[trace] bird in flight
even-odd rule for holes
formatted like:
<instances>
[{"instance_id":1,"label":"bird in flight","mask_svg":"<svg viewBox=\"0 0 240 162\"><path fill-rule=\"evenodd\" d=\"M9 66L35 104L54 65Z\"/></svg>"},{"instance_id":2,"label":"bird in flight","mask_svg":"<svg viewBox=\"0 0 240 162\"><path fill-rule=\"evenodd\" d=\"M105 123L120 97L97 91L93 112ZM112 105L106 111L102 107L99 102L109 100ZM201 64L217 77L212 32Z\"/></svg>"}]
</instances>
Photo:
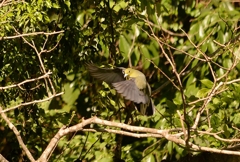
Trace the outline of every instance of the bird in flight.
<instances>
[{"instance_id":1,"label":"bird in flight","mask_svg":"<svg viewBox=\"0 0 240 162\"><path fill-rule=\"evenodd\" d=\"M137 70L130 68L117 67L113 69L107 68L100 68L95 65L91 63L89 63L85 65L87 65L87 69L93 77L101 81L103 81L114 87L114 89L126 99L130 101L134 102L134 104L140 112L141 114L149 116L154 114L155 112L155 108L152 100L150 96L151 96L151 89L148 83L147 82L145 75L141 72Z\"/></svg>"}]
</instances>

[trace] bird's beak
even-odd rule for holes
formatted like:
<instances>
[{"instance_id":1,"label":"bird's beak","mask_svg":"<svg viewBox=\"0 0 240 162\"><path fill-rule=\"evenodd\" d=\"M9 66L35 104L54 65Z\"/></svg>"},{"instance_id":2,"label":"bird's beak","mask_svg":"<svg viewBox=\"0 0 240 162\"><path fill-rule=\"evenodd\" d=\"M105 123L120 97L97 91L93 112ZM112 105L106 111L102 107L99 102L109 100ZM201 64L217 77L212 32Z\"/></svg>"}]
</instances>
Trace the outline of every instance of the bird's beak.
<instances>
[{"instance_id":1,"label":"bird's beak","mask_svg":"<svg viewBox=\"0 0 240 162\"><path fill-rule=\"evenodd\" d=\"M126 78L128 75L129 74L124 74L124 78Z\"/></svg>"}]
</instances>

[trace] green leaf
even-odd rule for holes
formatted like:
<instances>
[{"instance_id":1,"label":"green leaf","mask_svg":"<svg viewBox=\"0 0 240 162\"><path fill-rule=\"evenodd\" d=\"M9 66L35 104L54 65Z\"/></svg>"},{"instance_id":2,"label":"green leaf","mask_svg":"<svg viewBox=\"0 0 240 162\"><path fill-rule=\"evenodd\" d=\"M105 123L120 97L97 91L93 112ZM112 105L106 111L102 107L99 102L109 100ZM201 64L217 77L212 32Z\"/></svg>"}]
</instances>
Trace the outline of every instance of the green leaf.
<instances>
[{"instance_id":1,"label":"green leaf","mask_svg":"<svg viewBox=\"0 0 240 162\"><path fill-rule=\"evenodd\" d=\"M199 23L197 23L193 24L190 28L189 35L191 40L194 40L194 36L199 32Z\"/></svg>"},{"instance_id":2,"label":"green leaf","mask_svg":"<svg viewBox=\"0 0 240 162\"><path fill-rule=\"evenodd\" d=\"M204 53L207 51L208 43L206 42L205 41L201 47L201 51Z\"/></svg>"},{"instance_id":3,"label":"green leaf","mask_svg":"<svg viewBox=\"0 0 240 162\"><path fill-rule=\"evenodd\" d=\"M150 59L154 62L156 66L158 66L160 61L159 51L158 44L156 41L153 41L148 47L148 48L151 53L152 57Z\"/></svg>"},{"instance_id":4,"label":"green leaf","mask_svg":"<svg viewBox=\"0 0 240 162\"><path fill-rule=\"evenodd\" d=\"M128 56L130 48L130 46L126 39L122 34L120 37L120 40L119 45L120 51L124 57L126 61L127 59L128 61Z\"/></svg>"},{"instance_id":5,"label":"green leaf","mask_svg":"<svg viewBox=\"0 0 240 162\"><path fill-rule=\"evenodd\" d=\"M225 58L223 61L223 66L226 68L230 68L231 67L233 63L232 64L232 59Z\"/></svg>"},{"instance_id":6,"label":"green leaf","mask_svg":"<svg viewBox=\"0 0 240 162\"><path fill-rule=\"evenodd\" d=\"M198 90L198 86L197 88L195 83L192 84L186 87L186 90L184 94L188 97L191 97L196 95L199 89Z\"/></svg>"},{"instance_id":7,"label":"green leaf","mask_svg":"<svg viewBox=\"0 0 240 162\"><path fill-rule=\"evenodd\" d=\"M177 107L174 103L169 100L166 100L166 104L168 105L169 109L170 110L172 111L170 112L174 112L175 111Z\"/></svg>"},{"instance_id":8,"label":"green leaf","mask_svg":"<svg viewBox=\"0 0 240 162\"><path fill-rule=\"evenodd\" d=\"M213 86L213 82L208 79L203 79L199 81L208 88L212 88Z\"/></svg>"},{"instance_id":9,"label":"green leaf","mask_svg":"<svg viewBox=\"0 0 240 162\"><path fill-rule=\"evenodd\" d=\"M80 93L79 89L75 89L74 87L74 83L68 83L64 85L65 92L62 96L62 97L63 100L66 104L63 109L68 112L73 108L74 108L74 104Z\"/></svg>"},{"instance_id":10,"label":"green leaf","mask_svg":"<svg viewBox=\"0 0 240 162\"><path fill-rule=\"evenodd\" d=\"M37 18L39 21L43 21L43 17L41 13L37 12L34 14L38 17Z\"/></svg>"},{"instance_id":11,"label":"green leaf","mask_svg":"<svg viewBox=\"0 0 240 162\"><path fill-rule=\"evenodd\" d=\"M52 6L52 5L51 1L47 0L45 2L47 8L51 8Z\"/></svg>"},{"instance_id":12,"label":"green leaf","mask_svg":"<svg viewBox=\"0 0 240 162\"><path fill-rule=\"evenodd\" d=\"M229 138L230 134L228 126L225 124L224 123L223 128L224 134L226 138Z\"/></svg>"},{"instance_id":13,"label":"green leaf","mask_svg":"<svg viewBox=\"0 0 240 162\"><path fill-rule=\"evenodd\" d=\"M171 155L173 152L173 142L172 141L168 141L167 145L168 153Z\"/></svg>"},{"instance_id":14,"label":"green leaf","mask_svg":"<svg viewBox=\"0 0 240 162\"><path fill-rule=\"evenodd\" d=\"M201 98L202 98L206 97L208 93L209 93L211 89L205 88L200 89L197 93L196 96L196 97Z\"/></svg>"},{"instance_id":15,"label":"green leaf","mask_svg":"<svg viewBox=\"0 0 240 162\"><path fill-rule=\"evenodd\" d=\"M218 41L222 44L225 44L225 37L223 31L219 30L218 32L217 41Z\"/></svg>"},{"instance_id":16,"label":"green leaf","mask_svg":"<svg viewBox=\"0 0 240 162\"><path fill-rule=\"evenodd\" d=\"M153 154L148 155L146 158L143 159L147 162L155 162L155 158L154 158Z\"/></svg>"},{"instance_id":17,"label":"green leaf","mask_svg":"<svg viewBox=\"0 0 240 162\"><path fill-rule=\"evenodd\" d=\"M176 145L175 148L177 152L177 153L181 155L183 153L184 149L183 148Z\"/></svg>"},{"instance_id":18,"label":"green leaf","mask_svg":"<svg viewBox=\"0 0 240 162\"><path fill-rule=\"evenodd\" d=\"M176 95L174 99L173 98L173 103L177 105L182 105L182 99L181 94L182 93L178 92L174 95Z\"/></svg>"},{"instance_id":19,"label":"green leaf","mask_svg":"<svg viewBox=\"0 0 240 162\"><path fill-rule=\"evenodd\" d=\"M64 1L64 2L68 7L69 11L71 8L71 2L67 0Z\"/></svg>"},{"instance_id":20,"label":"green leaf","mask_svg":"<svg viewBox=\"0 0 240 162\"><path fill-rule=\"evenodd\" d=\"M140 52L138 47L136 46L134 49L134 53L132 55L132 62L135 67L138 63L140 58Z\"/></svg>"},{"instance_id":21,"label":"green leaf","mask_svg":"<svg viewBox=\"0 0 240 162\"><path fill-rule=\"evenodd\" d=\"M211 53L215 52L217 49L216 44L211 40L209 40L208 43L208 51Z\"/></svg>"},{"instance_id":22,"label":"green leaf","mask_svg":"<svg viewBox=\"0 0 240 162\"><path fill-rule=\"evenodd\" d=\"M53 3L53 8L59 9L60 8L59 4L55 3ZM66 2L65 0L65 4L69 4ZM68 5L68 7L69 7L69 6Z\"/></svg>"},{"instance_id":23,"label":"green leaf","mask_svg":"<svg viewBox=\"0 0 240 162\"><path fill-rule=\"evenodd\" d=\"M209 26L212 16L213 15L206 15L201 24L199 30L201 30L202 27L202 30L207 27ZM204 34L201 36L199 36L203 38ZM202 32L204 32L203 30Z\"/></svg>"},{"instance_id":24,"label":"green leaf","mask_svg":"<svg viewBox=\"0 0 240 162\"><path fill-rule=\"evenodd\" d=\"M140 47L142 55L142 58L143 68L146 69L150 66L150 61L148 60L152 58L151 57L148 49L145 45L141 45Z\"/></svg>"},{"instance_id":25,"label":"green leaf","mask_svg":"<svg viewBox=\"0 0 240 162\"><path fill-rule=\"evenodd\" d=\"M199 30L198 35L200 39L203 38L204 38L205 34L203 25L199 25Z\"/></svg>"},{"instance_id":26,"label":"green leaf","mask_svg":"<svg viewBox=\"0 0 240 162\"><path fill-rule=\"evenodd\" d=\"M218 23L220 27L221 31L225 32L226 25L228 25L223 21L222 21L218 22Z\"/></svg>"}]
</instances>

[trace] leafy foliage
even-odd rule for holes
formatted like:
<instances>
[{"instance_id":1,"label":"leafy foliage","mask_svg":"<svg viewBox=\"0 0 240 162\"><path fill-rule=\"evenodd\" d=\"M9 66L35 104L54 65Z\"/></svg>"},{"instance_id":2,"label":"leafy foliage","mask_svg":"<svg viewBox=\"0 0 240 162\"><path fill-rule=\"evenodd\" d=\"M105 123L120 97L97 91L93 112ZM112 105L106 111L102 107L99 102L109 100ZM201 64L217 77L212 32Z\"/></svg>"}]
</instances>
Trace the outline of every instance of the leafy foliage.
<instances>
[{"instance_id":1,"label":"leafy foliage","mask_svg":"<svg viewBox=\"0 0 240 162\"><path fill-rule=\"evenodd\" d=\"M237 141L239 134L239 83L239 20L240 16L239 3L221 2L214 0L209 2L201 1L173 1L169 0L159 1L126 1L122 0L114 1L105 1L99 0L89 1L57 0L53 1L33 0L29 1L14 1L0 4L0 57L1 107L5 110L11 109L5 113L18 130L25 143L34 157L38 158L59 129L64 125L71 126L81 122L82 117L86 119L95 115L102 119L124 123L127 115L123 102L112 88L105 83L98 82L88 75L84 64L91 61L100 66L134 66L145 74L153 90L152 94L157 110L156 114L151 117L140 116L136 111L132 113L132 125L154 128L161 130L176 129L175 133L182 132L180 138L185 140L184 128L190 132L188 141L199 146L220 149L237 146ZM116 149L120 136L112 133L83 131L70 134L62 138L51 156L49 161L73 161L78 159L89 161L113 161L116 157ZM138 138L123 136L121 148L121 159L128 161L160 161L164 159L175 161L188 154L188 149L193 149L163 138ZM10 161L19 161L28 159L21 149L15 135L1 117L0 119L0 153ZM92 124L85 129L104 129L109 127ZM38 79L50 70L51 76ZM62 96L53 96L62 91L66 92ZM48 101L42 99L49 97Z\"/></svg>"}]
</instances>

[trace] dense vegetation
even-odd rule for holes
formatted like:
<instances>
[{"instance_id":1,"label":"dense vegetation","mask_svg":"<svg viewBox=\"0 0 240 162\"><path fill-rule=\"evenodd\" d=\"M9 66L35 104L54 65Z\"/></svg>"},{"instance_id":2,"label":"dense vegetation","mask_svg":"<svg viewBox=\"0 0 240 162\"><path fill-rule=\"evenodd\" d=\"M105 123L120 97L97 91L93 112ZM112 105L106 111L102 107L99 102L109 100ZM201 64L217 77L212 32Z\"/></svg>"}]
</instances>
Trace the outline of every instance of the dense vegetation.
<instances>
[{"instance_id":1,"label":"dense vegetation","mask_svg":"<svg viewBox=\"0 0 240 162\"><path fill-rule=\"evenodd\" d=\"M202 151L233 155L239 155L240 100L240 78L240 66L239 62L240 54L239 22L240 16L239 3L215 0L209 1L159 0L133 0L129 1L119 0L115 1L109 0L78 1L72 0L31 0L27 1L11 0L3 0L0 4L0 80L1 86L0 101L0 161L4 159L11 161L69 161L130 161L159 161L164 160L175 161L188 155L195 155ZM144 73L152 89L152 97L157 110L155 115L149 117L143 116L135 111L129 117L122 100L108 84L99 82L90 76L85 67L87 62L92 62L102 67L134 67Z\"/></svg>"}]
</instances>

